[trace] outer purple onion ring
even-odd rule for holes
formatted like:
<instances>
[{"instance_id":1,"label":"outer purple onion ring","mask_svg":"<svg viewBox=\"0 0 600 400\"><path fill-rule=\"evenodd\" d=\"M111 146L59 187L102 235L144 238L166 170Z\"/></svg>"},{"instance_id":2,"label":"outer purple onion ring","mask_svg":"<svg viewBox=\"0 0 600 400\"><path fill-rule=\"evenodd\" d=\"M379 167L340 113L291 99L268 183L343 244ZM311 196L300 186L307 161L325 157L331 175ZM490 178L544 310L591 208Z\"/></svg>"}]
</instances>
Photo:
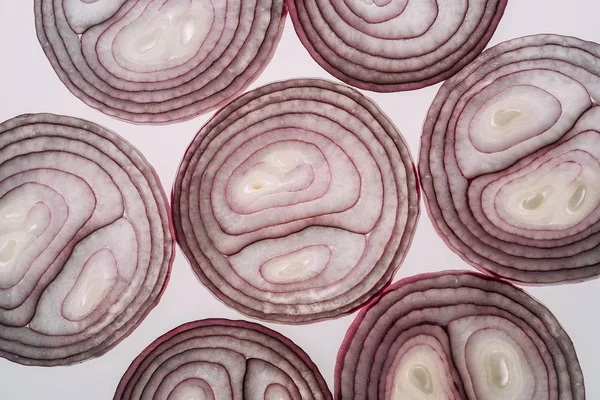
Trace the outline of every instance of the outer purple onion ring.
<instances>
[{"instance_id":1,"label":"outer purple onion ring","mask_svg":"<svg viewBox=\"0 0 600 400\"><path fill-rule=\"evenodd\" d=\"M583 376L570 338L549 310L521 290L507 283L483 275L456 271L415 276L399 281L361 312L349 329L338 355L335 378L335 397L341 399L432 398L463 399L493 398L522 400L567 399L585 399Z\"/></svg>"},{"instance_id":2,"label":"outer purple onion ring","mask_svg":"<svg viewBox=\"0 0 600 400\"><path fill-rule=\"evenodd\" d=\"M317 368L306 353L291 341L275 331L254 323L221 319L210 319L183 324L157 339L136 358L122 378L114 396L114 400L150 398L175 398L179 395L202 394L204 399L301 400L332 399L331 393Z\"/></svg>"},{"instance_id":3,"label":"outer purple onion ring","mask_svg":"<svg viewBox=\"0 0 600 400\"><path fill-rule=\"evenodd\" d=\"M106 0L100 1L68 0L35 0L36 27L39 41L58 76L71 92L87 104L111 116L137 123L167 123L185 120L219 107L247 88L260 74L271 58L279 41L285 21L286 10L282 0Z\"/></svg>"},{"instance_id":4,"label":"outer purple onion ring","mask_svg":"<svg viewBox=\"0 0 600 400\"><path fill-rule=\"evenodd\" d=\"M286 81L265 86L243 95L218 113L198 134L190 146L180 167L173 191L172 202L177 239L200 280L221 300L249 316L278 322L299 323L331 318L347 313L364 303L387 284L401 263L410 244L419 211L417 182L408 148L395 127L373 103L355 90L325 81L308 79Z\"/></svg>"},{"instance_id":5,"label":"outer purple onion ring","mask_svg":"<svg viewBox=\"0 0 600 400\"><path fill-rule=\"evenodd\" d=\"M459 71L476 57L486 46L497 26L507 4L507 0L372 0L286 0L298 36L313 58L332 75L349 84L363 89L381 92L392 92L418 89L445 80Z\"/></svg>"},{"instance_id":6,"label":"outer purple onion ring","mask_svg":"<svg viewBox=\"0 0 600 400\"><path fill-rule=\"evenodd\" d=\"M90 122L74 118L44 114L19 116L0 124L0 258L3 266L0 272L0 356L21 364L46 366L71 364L102 355L124 339L144 318L158 302L168 280L174 252L174 241L170 226L167 199L154 170L137 150L116 134Z\"/></svg>"},{"instance_id":7,"label":"outer purple onion ring","mask_svg":"<svg viewBox=\"0 0 600 400\"><path fill-rule=\"evenodd\" d=\"M536 284L583 280L600 275L600 107L596 106L600 95L600 45L573 38L551 35L538 35L511 40L486 51L473 63L443 85L429 111L422 135L419 171L430 217L439 234L453 250L473 266L515 281Z\"/></svg>"}]
</instances>

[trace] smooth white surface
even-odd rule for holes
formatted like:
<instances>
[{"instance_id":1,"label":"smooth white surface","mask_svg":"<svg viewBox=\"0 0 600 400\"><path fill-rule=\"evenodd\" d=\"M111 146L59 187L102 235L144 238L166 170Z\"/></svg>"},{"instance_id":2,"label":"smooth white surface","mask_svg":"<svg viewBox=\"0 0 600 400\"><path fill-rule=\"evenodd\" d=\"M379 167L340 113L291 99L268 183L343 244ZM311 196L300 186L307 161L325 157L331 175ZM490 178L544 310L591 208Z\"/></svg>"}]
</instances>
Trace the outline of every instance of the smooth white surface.
<instances>
[{"instance_id":1,"label":"smooth white surface","mask_svg":"<svg viewBox=\"0 0 600 400\"><path fill-rule=\"evenodd\" d=\"M75 116L93 121L119 133L139 149L156 169L166 190L170 191L180 160L189 142L212 113L181 124L162 126L138 126L113 119L87 106L68 91L59 80L44 55L35 34L32 0L0 0L0 121L25 113L46 112ZM170 282L160 303L133 333L105 356L69 367L25 367L0 359L0 399L83 399L90 400L111 399L121 376L138 353L160 335L181 324L193 320L212 317L248 319L217 301L198 281L178 248ZM600 382L597 378L600 370L600 310L600 279L586 283L527 289L556 315L573 340L586 378L587 398L593 400L600 399ZM545 33L565 34L600 42L598 23L600 5L594 0L509 0L509 6L490 45L526 34ZM264 324L291 338L312 357L332 389L335 357L346 330L356 314L352 314L337 320L302 326ZM449 250L434 231L423 207L412 247L395 280L419 273L447 269L472 269ZM408 142L414 159L418 156L420 130L428 108L440 85L421 90L391 94L368 93L393 120ZM273 60L252 88L274 81L298 77L321 77L331 79L309 56L298 40L288 18L283 37Z\"/></svg>"}]
</instances>

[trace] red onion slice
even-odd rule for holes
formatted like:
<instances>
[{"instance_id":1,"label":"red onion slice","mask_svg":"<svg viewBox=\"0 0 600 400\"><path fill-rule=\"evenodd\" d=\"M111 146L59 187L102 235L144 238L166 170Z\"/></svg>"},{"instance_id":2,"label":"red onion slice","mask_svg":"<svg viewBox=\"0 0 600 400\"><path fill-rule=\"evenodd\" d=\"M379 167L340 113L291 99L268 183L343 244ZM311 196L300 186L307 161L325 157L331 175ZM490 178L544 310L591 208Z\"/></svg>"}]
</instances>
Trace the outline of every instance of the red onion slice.
<instances>
[{"instance_id":1,"label":"red onion slice","mask_svg":"<svg viewBox=\"0 0 600 400\"><path fill-rule=\"evenodd\" d=\"M174 219L178 241L200 280L220 299L230 306L252 317L288 323L311 322L347 313L364 303L388 283L401 262L410 244L418 215L418 191L412 161L406 144L394 126L371 101L352 89L320 80L291 80L265 86L244 95L219 112L198 134L187 151L175 182L172 199Z\"/></svg>"},{"instance_id":2,"label":"red onion slice","mask_svg":"<svg viewBox=\"0 0 600 400\"><path fill-rule=\"evenodd\" d=\"M480 399L552 400L585 399L583 377L573 345L569 337L549 310L521 290L507 283L482 275L459 271L453 271L415 276L398 282L362 311L351 326L338 354L335 377L335 398L346 399Z\"/></svg>"},{"instance_id":3,"label":"red onion slice","mask_svg":"<svg viewBox=\"0 0 600 400\"><path fill-rule=\"evenodd\" d=\"M71 92L87 104L111 116L137 123L167 123L189 119L223 105L250 85L259 75L272 57L283 30L286 11L282 0L106 0L100 1L66 0L35 0L36 27L39 41L58 76Z\"/></svg>"},{"instance_id":4,"label":"red onion slice","mask_svg":"<svg viewBox=\"0 0 600 400\"><path fill-rule=\"evenodd\" d=\"M444 80L458 72L483 50L494 32L506 7L507 0L285 0L298 36L313 58L332 75L349 84L363 89L381 92L392 92L418 89Z\"/></svg>"},{"instance_id":5,"label":"red onion slice","mask_svg":"<svg viewBox=\"0 0 600 400\"><path fill-rule=\"evenodd\" d=\"M332 395L319 371L306 353L286 337L263 326L249 322L218 319L209 319L189 323L179 326L156 340L135 359L121 380L114 396L114 400L157 399L203 399L218 400L223 399L242 400L309 400L332 399Z\"/></svg>"},{"instance_id":6,"label":"red onion slice","mask_svg":"<svg viewBox=\"0 0 600 400\"><path fill-rule=\"evenodd\" d=\"M166 196L154 171L139 152L119 136L90 122L74 118L44 114L19 116L0 124L0 356L21 364L46 366L70 364L102 355L126 337L143 319L157 303L167 282L174 251L174 241L170 228Z\"/></svg>"},{"instance_id":7,"label":"red onion slice","mask_svg":"<svg viewBox=\"0 0 600 400\"><path fill-rule=\"evenodd\" d=\"M419 168L429 214L439 234L453 250L473 266L518 282L538 284L585 280L600 274L600 110L596 103L600 96L600 45L573 38L550 35L538 35L505 42L485 52L473 63L443 85L430 109L423 131Z\"/></svg>"}]
</instances>

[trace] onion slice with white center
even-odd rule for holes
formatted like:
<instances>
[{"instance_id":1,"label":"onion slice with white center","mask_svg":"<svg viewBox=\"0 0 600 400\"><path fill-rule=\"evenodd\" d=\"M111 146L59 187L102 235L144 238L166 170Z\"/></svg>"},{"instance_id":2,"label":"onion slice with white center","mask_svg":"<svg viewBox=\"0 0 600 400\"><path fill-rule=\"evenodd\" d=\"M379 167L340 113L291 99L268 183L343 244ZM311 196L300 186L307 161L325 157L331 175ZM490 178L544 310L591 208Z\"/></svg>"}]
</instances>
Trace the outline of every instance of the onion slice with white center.
<instances>
[{"instance_id":1,"label":"onion slice with white center","mask_svg":"<svg viewBox=\"0 0 600 400\"><path fill-rule=\"evenodd\" d=\"M75 0L35 0L35 17L38 38L47 57L58 76L72 93L90 106L114 117L136 123L167 123L189 119L221 106L247 88L258 76L269 62L279 41L284 26L286 11L283 0L107 0L97 1Z\"/></svg>"},{"instance_id":2,"label":"onion slice with white center","mask_svg":"<svg viewBox=\"0 0 600 400\"><path fill-rule=\"evenodd\" d=\"M550 311L523 291L507 283L488 276L461 271L448 271L411 277L397 282L361 312L351 326L338 353L335 377L335 397L340 399L435 400L485 399L490 400L584 400L585 396L583 377L572 341Z\"/></svg>"},{"instance_id":3,"label":"onion slice with white center","mask_svg":"<svg viewBox=\"0 0 600 400\"><path fill-rule=\"evenodd\" d=\"M174 186L172 203L177 239L200 280L220 299L230 306L252 317L287 323L302 323L337 317L363 304L389 282L402 261L411 241L419 212L417 180L408 148L395 127L372 102L353 89L321 80L304 79L286 81L265 86L243 95L218 113L196 136L185 155Z\"/></svg>"},{"instance_id":4,"label":"onion slice with white center","mask_svg":"<svg viewBox=\"0 0 600 400\"><path fill-rule=\"evenodd\" d=\"M600 109L600 45L574 38L551 35L537 35L508 41L486 51L474 62L442 86L429 111L422 135L419 170L428 211L436 230L453 251L475 267L514 281L532 284L575 282L598 276L600 272Z\"/></svg>"},{"instance_id":5,"label":"onion slice with white center","mask_svg":"<svg viewBox=\"0 0 600 400\"><path fill-rule=\"evenodd\" d=\"M139 152L118 135L90 122L74 118L47 114L22 115L0 124L0 356L21 364L46 366L71 364L102 355L124 339L144 318L158 302L168 280L175 244L169 220L167 199L156 173Z\"/></svg>"},{"instance_id":6,"label":"onion slice with white center","mask_svg":"<svg viewBox=\"0 0 600 400\"><path fill-rule=\"evenodd\" d=\"M113 400L162 399L219 400L223 399L240 400L331 400L332 396L320 372L306 353L286 337L261 325L244 321L234 321L222 319L209 319L184 324L165 334L151 344L134 360L121 380Z\"/></svg>"},{"instance_id":7,"label":"onion slice with white center","mask_svg":"<svg viewBox=\"0 0 600 400\"><path fill-rule=\"evenodd\" d=\"M480 54L492 36L504 12L508 0L285 0L298 36L316 62L335 77L349 84L363 89L381 92L393 92L418 89L445 80L459 71Z\"/></svg>"}]
</instances>

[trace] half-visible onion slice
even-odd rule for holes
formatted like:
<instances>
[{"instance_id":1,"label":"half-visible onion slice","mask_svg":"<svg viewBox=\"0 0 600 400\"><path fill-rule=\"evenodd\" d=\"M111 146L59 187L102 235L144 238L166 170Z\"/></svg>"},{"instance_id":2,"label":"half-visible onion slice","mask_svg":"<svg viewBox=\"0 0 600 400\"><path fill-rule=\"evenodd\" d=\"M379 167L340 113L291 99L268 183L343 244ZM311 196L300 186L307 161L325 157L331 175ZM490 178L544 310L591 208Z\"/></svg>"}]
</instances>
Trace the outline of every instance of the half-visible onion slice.
<instances>
[{"instance_id":1,"label":"half-visible onion slice","mask_svg":"<svg viewBox=\"0 0 600 400\"><path fill-rule=\"evenodd\" d=\"M516 281L539 284L583 280L600 274L600 120L600 108L596 103L600 98L600 45L573 38L550 35L538 35L505 42L485 52L471 65L443 85L430 109L423 131L419 169L429 214L438 232L451 248L473 266Z\"/></svg>"},{"instance_id":2,"label":"half-visible onion slice","mask_svg":"<svg viewBox=\"0 0 600 400\"><path fill-rule=\"evenodd\" d=\"M400 281L360 313L348 332L338 355L335 378L335 397L342 399L423 399L461 399L564 400L585 398L583 376L571 341L551 312L524 292L507 283L482 275L458 271L421 275Z\"/></svg>"},{"instance_id":3,"label":"half-visible onion slice","mask_svg":"<svg viewBox=\"0 0 600 400\"><path fill-rule=\"evenodd\" d=\"M286 0L298 36L313 58L326 70L340 80L359 88L381 92L391 92L418 89L441 81L455 74L479 55L490 39L498 24L506 6L507 0Z\"/></svg>"},{"instance_id":4,"label":"half-visible onion slice","mask_svg":"<svg viewBox=\"0 0 600 400\"><path fill-rule=\"evenodd\" d=\"M355 90L321 80L290 80L269 85L245 94L222 110L199 132L186 153L174 186L172 202L177 239L201 281L221 300L245 314L262 319L290 323L308 322L339 316L361 305L387 284L402 261L411 241L418 215L418 192L415 173L407 146L394 126L373 103Z\"/></svg>"},{"instance_id":5,"label":"half-visible onion slice","mask_svg":"<svg viewBox=\"0 0 600 400\"><path fill-rule=\"evenodd\" d=\"M245 321L233 321L221 319L209 319L189 323L179 326L156 340L135 359L123 377L114 396L114 400L157 399L202 399L219 400L223 399L276 400L308 400L333 399L322 376L308 355L286 337L263 326Z\"/></svg>"},{"instance_id":6,"label":"half-visible onion slice","mask_svg":"<svg viewBox=\"0 0 600 400\"><path fill-rule=\"evenodd\" d=\"M138 123L165 123L188 119L222 105L241 92L260 74L272 56L282 33L286 11L282 0L110 0L96 1L74 0L35 0L36 27L39 40L56 73L70 91L87 104L111 116Z\"/></svg>"},{"instance_id":7,"label":"half-visible onion slice","mask_svg":"<svg viewBox=\"0 0 600 400\"><path fill-rule=\"evenodd\" d=\"M167 198L154 171L139 152L117 135L88 121L46 114L20 116L0 124L0 356L22 364L47 366L70 364L101 355L125 338L143 319L157 303L167 282L174 251L174 242L169 222Z\"/></svg>"}]
</instances>

